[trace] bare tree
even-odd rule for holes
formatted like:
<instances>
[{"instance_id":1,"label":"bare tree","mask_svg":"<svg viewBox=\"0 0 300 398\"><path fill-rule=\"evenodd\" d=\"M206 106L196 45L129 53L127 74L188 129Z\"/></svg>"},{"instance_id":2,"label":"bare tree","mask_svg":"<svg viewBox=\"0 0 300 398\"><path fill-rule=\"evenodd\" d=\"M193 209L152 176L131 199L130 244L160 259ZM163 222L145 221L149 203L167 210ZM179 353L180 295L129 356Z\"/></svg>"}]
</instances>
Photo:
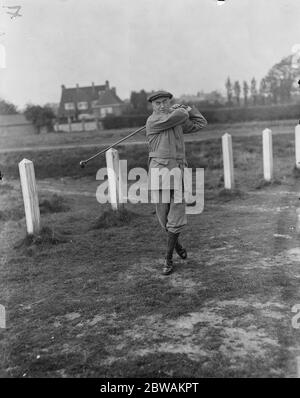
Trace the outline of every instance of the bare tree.
<instances>
[{"instance_id":1,"label":"bare tree","mask_svg":"<svg viewBox=\"0 0 300 398\"><path fill-rule=\"evenodd\" d=\"M259 91L259 95L260 99L262 105L265 105L266 101L267 93L267 84L265 78L263 78L260 83Z\"/></svg>"},{"instance_id":2,"label":"bare tree","mask_svg":"<svg viewBox=\"0 0 300 398\"><path fill-rule=\"evenodd\" d=\"M252 100L253 105L256 105L257 103L257 92L256 83L256 79L253 77L251 81L251 87L250 89Z\"/></svg>"},{"instance_id":3,"label":"bare tree","mask_svg":"<svg viewBox=\"0 0 300 398\"><path fill-rule=\"evenodd\" d=\"M228 104L231 105L232 105L232 96L233 92L232 89L232 85L229 77L228 77L225 85L226 87L227 92L227 96Z\"/></svg>"},{"instance_id":4,"label":"bare tree","mask_svg":"<svg viewBox=\"0 0 300 398\"><path fill-rule=\"evenodd\" d=\"M243 83L243 89L244 101L244 105L247 106L248 104L248 100L249 86L247 82L245 80Z\"/></svg>"}]
</instances>

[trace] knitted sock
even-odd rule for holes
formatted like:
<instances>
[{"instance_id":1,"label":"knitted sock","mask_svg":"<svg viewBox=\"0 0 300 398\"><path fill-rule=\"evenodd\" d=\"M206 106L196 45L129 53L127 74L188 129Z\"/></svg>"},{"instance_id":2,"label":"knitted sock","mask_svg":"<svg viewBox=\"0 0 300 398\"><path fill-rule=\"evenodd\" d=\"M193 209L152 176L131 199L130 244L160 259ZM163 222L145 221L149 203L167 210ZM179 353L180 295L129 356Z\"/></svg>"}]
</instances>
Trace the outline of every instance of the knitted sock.
<instances>
[{"instance_id":1,"label":"knitted sock","mask_svg":"<svg viewBox=\"0 0 300 398\"><path fill-rule=\"evenodd\" d=\"M166 258L170 260L172 260L173 254L174 249L179 235L179 233L173 233L168 231L167 249Z\"/></svg>"}]
</instances>

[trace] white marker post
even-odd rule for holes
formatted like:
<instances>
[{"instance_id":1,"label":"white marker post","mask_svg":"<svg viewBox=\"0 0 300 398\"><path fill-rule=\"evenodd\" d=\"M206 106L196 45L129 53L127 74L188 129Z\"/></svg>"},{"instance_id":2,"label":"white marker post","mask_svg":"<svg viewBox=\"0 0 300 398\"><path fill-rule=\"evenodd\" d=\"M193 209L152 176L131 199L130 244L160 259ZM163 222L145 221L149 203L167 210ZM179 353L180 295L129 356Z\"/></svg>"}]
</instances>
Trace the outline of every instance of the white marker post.
<instances>
[{"instance_id":1,"label":"white marker post","mask_svg":"<svg viewBox=\"0 0 300 398\"><path fill-rule=\"evenodd\" d=\"M19 170L25 211L27 230L27 234L32 234L39 233L40 229L40 214L38 197L36 185L34 167L33 162L27 159L23 159L19 164Z\"/></svg>"},{"instance_id":2,"label":"white marker post","mask_svg":"<svg viewBox=\"0 0 300 398\"><path fill-rule=\"evenodd\" d=\"M128 202L128 191L127 172L127 160L119 160L119 172L118 179L119 177L118 186L118 195L120 206L123 204Z\"/></svg>"},{"instance_id":3,"label":"white marker post","mask_svg":"<svg viewBox=\"0 0 300 398\"><path fill-rule=\"evenodd\" d=\"M106 154L107 172L108 176L108 180L109 192L112 209L117 210L119 209L124 205L119 202L119 154L117 150L112 148L105 152Z\"/></svg>"},{"instance_id":4,"label":"white marker post","mask_svg":"<svg viewBox=\"0 0 300 398\"><path fill-rule=\"evenodd\" d=\"M299 169L300 169L300 124L298 124L295 128L295 148L296 164L296 168Z\"/></svg>"},{"instance_id":5,"label":"white marker post","mask_svg":"<svg viewBox=\"0 0 300 398\"><path fill-rule=\"evenodd\" d=\"M222 136L222 146L223 156L224 178L224 188L227 189L233 189L234 187L234 173L233 162L232 143L232 139L230 134L227 133Z\"/></svg>"},{"instance_id":6,"label":"white marker post","mask_svg":"<svg viewBox=\"0 0 300 398\"><path fill-rule=\"evenodd\" d=\"M5 329L6 327L6 314L5 307L2 305L0 305L0 328L1 328Z\"/></svg>"},{"instance_id":7,"label":"white marker post","mask_svg":"<svg viewBox=\"0 0 300 398\"><path fill-rule=\"evenodd\" d=\"M273 177L273 160L272 139L272 131L269 129L265 129L262 134L263 136L263 162L264 178L266 181L270 181Z\"/></svg>"}]
</instances>

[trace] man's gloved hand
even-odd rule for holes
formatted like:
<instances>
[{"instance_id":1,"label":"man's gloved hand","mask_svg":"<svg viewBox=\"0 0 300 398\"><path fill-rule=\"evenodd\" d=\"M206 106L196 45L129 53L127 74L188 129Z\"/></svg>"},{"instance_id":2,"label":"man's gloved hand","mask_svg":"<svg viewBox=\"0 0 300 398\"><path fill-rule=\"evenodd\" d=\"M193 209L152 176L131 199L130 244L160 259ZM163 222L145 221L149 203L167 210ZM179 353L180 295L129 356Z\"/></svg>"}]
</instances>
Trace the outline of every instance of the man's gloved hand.
<instances>
[{"instance_id":1,"label":"man's gloved hand","mask_svg":"<svg viewBox=\"0 0 300 398\"><path fill-rule=\"evenodd\" d=\"M185 109L189 112L193 109L189 106L185 105L181 106L185 108L183 109Z\"/></svg>"},{"instance_id":2,"label":"man's gloved hand","mask_svg":"<svg viewBox=\"0 0 300 398\"><path fill-rule=\"evenodd\" d=\"M188 112L191 111L192 108L186 105L180 104L174 104L171 108L171 110L174 110L180 108L186 109Z\"/></svg>"}]
</instances>

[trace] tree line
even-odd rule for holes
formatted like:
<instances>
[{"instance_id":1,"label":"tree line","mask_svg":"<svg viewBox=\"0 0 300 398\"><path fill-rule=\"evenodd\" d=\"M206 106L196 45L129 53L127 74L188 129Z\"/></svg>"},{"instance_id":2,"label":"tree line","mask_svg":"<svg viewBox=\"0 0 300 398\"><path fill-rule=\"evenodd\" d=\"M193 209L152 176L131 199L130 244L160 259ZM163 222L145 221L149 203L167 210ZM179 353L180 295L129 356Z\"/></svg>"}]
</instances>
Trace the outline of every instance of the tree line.
<instances>
[{"instance_id":1,"label":"tree line","mask_svg":"<svg viewBox=\"0 0 300 398\"><path fill-rule=\"evenodd\" d=\"M36 133L40 133L42 127L46 127L48 132L50 132L54 130L53 124L56 116L51 108L47 106L43 106L37 105L27 104L23 112L22 112L27 120L31 121L36 131ZM19 114L18 108L13 104L5 100L0 98L0 115L8 115Z\"/></svg>"},{"instance_id":2,"label":"tree line","mask_svg":"<svg viewBox=\"0 0 300 398\"><path fill-rule=\"evenodd\" d=\"M289 56L284 58L270 69L265 77L258 83L254 76L250 83L244 80L242 84L238 81L232 82L229 76L227 79L225 85L227 96L227 104L230 105L240 106L242 105L246 106L250 104L253 105L260 105L287 104L293 102L293 95L297 93L299 96L299 90L297 82L299 78L300 70L300 59L295 65L293 61L293 56Z\"/></svg>"},{"instance_id":3,"label":"tree line","mask_svg":"<svg viewBox=\"0 0 300 398\"><path fill-rule=\"evenodd\" d=\"M295 81L291 78L283 78L279 80L272 78L262 78L258 86L257 80L253 77L250 83L244 80L242 84L238 81L232 82L229 76L225 84L227 99L227 106L243 106L254 105L252 106L260 105L285 104L291 102L293 81Z\"/></svg>"}]
</instances>

